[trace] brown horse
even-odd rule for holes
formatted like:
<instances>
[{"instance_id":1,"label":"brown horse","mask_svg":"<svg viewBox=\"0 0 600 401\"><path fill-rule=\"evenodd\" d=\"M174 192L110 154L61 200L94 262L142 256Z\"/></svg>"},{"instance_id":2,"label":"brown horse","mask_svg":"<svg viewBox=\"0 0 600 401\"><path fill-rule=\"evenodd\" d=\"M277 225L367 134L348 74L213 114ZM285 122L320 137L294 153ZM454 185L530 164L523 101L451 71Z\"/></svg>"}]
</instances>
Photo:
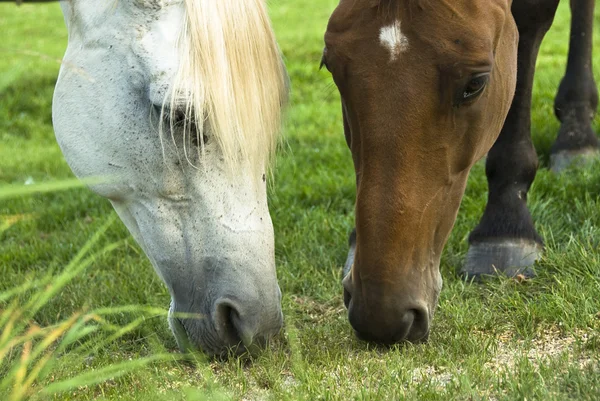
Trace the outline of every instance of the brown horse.
<instances>
[{"instance_id":1,"label":"brown horse","mask_svg":"<svg viewBox=\"0 0 600 401\"><path fill-rule=\"evenodd\" d=\"M360 338L385 343L426 340L442 283L439 268L441 254L455 220L470 170L474 163L488 153L486 168L489 185L489 199L482 221L471 234L469 251L462 272L470 277L501 272L508 274L532 274L531 266L543 250L543 242L535 229L526 204L527 193L537 170L537 156L530 139L530 112L533 75L540 42L553 20L559 0L341 0L328 23L322 63L331 73L341 95L345 136L353 158L357 181L356 228L350 238L350 250L344 271L344 298L351 324ZM591 128L591 119L597 106L598 96L591 69L592 28L594 0L571 0L573 17L570 52L566 76L561 83L554 107L562 125L551 155L553 169L560 170L578 156L590 154L598 150L598 140Z\"/></svg>"}]
</instances>

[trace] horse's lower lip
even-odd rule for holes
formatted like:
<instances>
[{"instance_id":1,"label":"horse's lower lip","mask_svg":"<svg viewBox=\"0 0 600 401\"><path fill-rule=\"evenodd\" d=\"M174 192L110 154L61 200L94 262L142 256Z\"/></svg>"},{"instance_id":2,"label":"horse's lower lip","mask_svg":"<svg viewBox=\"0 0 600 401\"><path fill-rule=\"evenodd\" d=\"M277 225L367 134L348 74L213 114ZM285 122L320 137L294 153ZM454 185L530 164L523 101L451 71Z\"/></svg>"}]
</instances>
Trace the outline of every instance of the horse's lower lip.
<instances>
[{"instance_id":1,"label":"horse's lower lip","mask_svg":"<svg viewBox=\"0 0 600 401\"><path fill-rule=\"evenodd\" d=\"M212 347L208 344L204 342L201 344L193 344L190 340L190 338L184 324L177 318L171 318L170 323L172 330L180 350L183 353L194 353L198 351L204 352L208 357L219 357L228 353L224 348ZM241 353L242 350L236 350L236 353ZM244 348L242 344L240 348Z\"/></svg>"},{"instance_id":2,"label":"horse's lower lip","mask_svg":"<svg viewBox=\"0 0 600 401\"><path fill-rule=\"evenodd\" d=\"M216 334L199 337L190 335L183 321L176 317L169 317L170 326L179 348L182 353L195 353L199 351L203 353L210 358L226 358L232 355L241 355L247 353L255 355L263 348L267 341L267 339L260 336L256 336L252 338L239 338L237 341L223 342L217 339Z\"/></svg>"},{"instance_id":3,"label":"horse's lower lip","mask_svg":"<svg viewBox=\"0 0 600 401\"><path fill-rule=\"evenodd\" d=\"M387 341L381 341L371 339L360 334L358 331L354 330L354 332L357 338L363 341L371 342L376 344L388 346L392 346L392 345L404 343L421 344L428 342L430 331L426 332L422 337L416 338L410 338L410 336L406 338L394 339Z\"/></svg>"},{"instance_id":4,"label":"horse's lower lip","mask_svg":"<svg viewBox=\"0 0 600 401\"><path fill-rule=\"evenodd\" d=\"M420 338L415 340L411 340L411 342L418 344L424 343L428 342L430 333L430 330L429 330Z\"/></svg>"}]
</instances>

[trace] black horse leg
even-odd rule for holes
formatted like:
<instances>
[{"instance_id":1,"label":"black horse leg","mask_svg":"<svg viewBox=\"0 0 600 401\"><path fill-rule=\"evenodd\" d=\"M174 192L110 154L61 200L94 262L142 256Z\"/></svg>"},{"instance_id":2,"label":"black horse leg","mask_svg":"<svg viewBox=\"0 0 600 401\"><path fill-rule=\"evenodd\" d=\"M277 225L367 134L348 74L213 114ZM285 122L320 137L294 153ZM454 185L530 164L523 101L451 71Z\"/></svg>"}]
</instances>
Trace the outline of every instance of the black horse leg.
<instances>
[{"instance_id":1,"label":"black horse leg","mask_svg":"<svg viewBox=\"0 0 600 401\"><path fill-rule=\"evenodd\" d=\"M551 169L556 172L561 171L576 159L582 160L590 156L595 156L599 149L599 141L592 128L591 123L598 104L598 92L592 70L592 44L594 13L595 0L570 0L572 18L569 53L566 72L561 82L555 101L555 112L557 117L562 123L556 140L551 149Z\"/></svg>"},{"instance_id":2,"label":"black horse leg","mask_svg":"<svg viewBox=\"0 0 600 401\"><path fill-rule=\"evenodd\" d=\"M532 218L526 204L527 194L536 174L538 163L537 155L530 138L530 119L532 88L536 61L541 41L552 23L559 0L513 0L512 11L519 30L517 86L514 99L500 136L488 154L486 165L486 171L489 187L488 202L480 223L470 235L467 257L461 273L469 277L502 273L512 276L521 273L527 275L532 275L531 266L543 251L543 242L534 227Z\"/></svg>"}]
</instances>

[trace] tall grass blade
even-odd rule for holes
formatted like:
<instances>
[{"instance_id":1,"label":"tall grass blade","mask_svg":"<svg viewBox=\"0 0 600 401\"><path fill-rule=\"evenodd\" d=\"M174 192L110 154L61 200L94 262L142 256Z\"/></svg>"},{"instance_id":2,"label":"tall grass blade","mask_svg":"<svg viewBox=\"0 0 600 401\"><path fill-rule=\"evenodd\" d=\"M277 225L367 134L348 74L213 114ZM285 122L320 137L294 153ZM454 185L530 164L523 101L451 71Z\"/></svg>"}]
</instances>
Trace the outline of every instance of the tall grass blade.
<instances>
[{"instance_id":1,"label":"tall grass blade","mask_svg":"<svg viewBox=\"0 0 600 401\"><path fill-rule=\"evenodd\" d=\"M83 180L75 178L62 180L53 182L47 182L31 185L11 185L0 187L0 200L3 200L17 197L21 197L34 194L60 191L78 188L88 185L93 185L103 183L107 181L107 178L103 177L92 177Z\"/></svg>"},{"instance_id":2,"label":"tall grass blade","mask_svg":"<svg viewBox=\"0 0 600 401\"><path fill-rule=\"evenodd\" d=\"M117 378L154 362L163 361L174 361L181 358L174 355L155 355L135 360L123 362L104 367L93 371L83 373L72 378L62 381L53 383L41 391L41 395L50 395L71 390L83 386L87 386L97 384L107 380Z\"/></svg>"},{"instance_id":3,"label":"tall grass blade","mask_svg":"<svg viewBox=\"0 0 600 401\"><path fill-rule=\"evenodd\" d=\"M7 301L9 299L27 292L33 288L43 286L51 282L54 277L50 274L47 274L47 276L43 278L35 280L27 280L21 285L2 292L0 294L0 303ZM0 327L2 326L2 322L0 320Z\"/></svg>"}]
</instances>

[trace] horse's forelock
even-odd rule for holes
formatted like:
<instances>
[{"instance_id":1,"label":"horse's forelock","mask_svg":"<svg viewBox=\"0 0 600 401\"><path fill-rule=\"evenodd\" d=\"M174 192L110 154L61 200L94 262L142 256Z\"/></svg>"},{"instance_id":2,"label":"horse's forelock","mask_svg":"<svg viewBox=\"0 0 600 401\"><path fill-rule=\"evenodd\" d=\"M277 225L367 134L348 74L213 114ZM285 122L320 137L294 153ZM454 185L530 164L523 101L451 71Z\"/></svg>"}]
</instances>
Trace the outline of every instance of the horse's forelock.
<instances>
[{"instance_id":1,"label":"horse's forelock","mask_svg":"<svg viewBox=\"0 0 600 401\"><path fill-rule=\"evenodd\" d=\"M202 138L207 134L210 140L216 140L223 154L226 164L234 171L246 161L256 170L254 176L260 178L275 148L281 123L282 106L287 102L287 77L271 26L264 0L185 0L186 14L185 26L180 37L179 49L181 58L179 70L176 75L170 102L172 114L182 101L186 104L187 114L193 114L195 132L187 133ZM199 146L203 149L203 141L199 140Z\"/></svg>"}]
</instances>

